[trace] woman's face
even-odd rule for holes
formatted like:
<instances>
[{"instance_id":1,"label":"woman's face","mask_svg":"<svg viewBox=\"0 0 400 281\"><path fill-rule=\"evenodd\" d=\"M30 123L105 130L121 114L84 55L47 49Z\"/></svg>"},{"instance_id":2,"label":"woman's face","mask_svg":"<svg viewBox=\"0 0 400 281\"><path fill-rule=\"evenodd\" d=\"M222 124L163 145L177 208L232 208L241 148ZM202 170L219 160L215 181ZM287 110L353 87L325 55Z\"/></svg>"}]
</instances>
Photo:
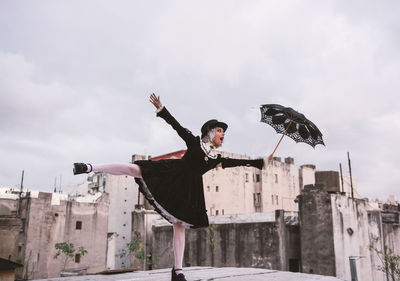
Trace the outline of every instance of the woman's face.
<instances>
[{"instance_id":1,"label":"woman's face","mask_svg":"<svg viewBox=\"0 0 400 281\"><path fill-rule=\"evenodd\" d=\"M215 147L219 147L222 146L224 138L224 130L222 128L218 127L217 127L215 131L215 133L214 137L212 141L212 143Z\"/></svg>"}]
</instances>

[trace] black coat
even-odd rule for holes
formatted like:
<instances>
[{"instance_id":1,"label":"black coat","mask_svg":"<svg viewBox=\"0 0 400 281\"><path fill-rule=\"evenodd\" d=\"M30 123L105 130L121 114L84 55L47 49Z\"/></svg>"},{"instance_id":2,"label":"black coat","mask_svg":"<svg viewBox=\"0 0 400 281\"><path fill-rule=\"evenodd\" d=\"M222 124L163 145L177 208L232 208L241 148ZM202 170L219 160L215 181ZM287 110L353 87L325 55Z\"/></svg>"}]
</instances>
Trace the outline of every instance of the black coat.
<instances>
[{"instance_id":1,"label":"black coat","mask_svg":"<svg viewBox=\"0 0 400 281\"><path fill-rule=\"evenodd\" d=\"M165 107L156 115L162 118L173 127L178 134L185 142L187 146L187 151L181 159L165 159L157 161L147 160L134 161L141 167L142 175L142 179L136 178L140 190L156 211L171 223L181 221L192 228L205 227L209 226L205 205L202 175L217 166L220 162L223 168L239 166L253 166L261 169L264 164L263 159L250 160L244 159L235 159L223 158L219 153L216 159L208 158L200 145L200 137L194 135L188 130L180 125Z\"/></svg>"}]
</instances>

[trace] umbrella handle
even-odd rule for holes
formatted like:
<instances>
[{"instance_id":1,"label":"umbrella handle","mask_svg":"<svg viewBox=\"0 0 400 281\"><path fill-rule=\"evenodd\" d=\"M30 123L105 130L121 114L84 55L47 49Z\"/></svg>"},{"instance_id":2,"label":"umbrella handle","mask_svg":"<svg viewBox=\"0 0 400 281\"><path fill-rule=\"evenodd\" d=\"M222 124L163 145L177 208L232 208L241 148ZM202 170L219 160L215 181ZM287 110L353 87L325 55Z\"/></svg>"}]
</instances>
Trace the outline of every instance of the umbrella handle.
<instances>
[{"instance_id":1,"label":"umbrella handle","mask_svg":"<svg viewBox=\"0 0 400 281\"><path fill-rule=\"evenodd\" d=\"M272 159L273 156L276 150L280 144L284 136L285 136L293 121L290 121L289 125L288 126L283 134L275 148L272 153L272 154L268 157Z\"/></svg>"}]
</instances>

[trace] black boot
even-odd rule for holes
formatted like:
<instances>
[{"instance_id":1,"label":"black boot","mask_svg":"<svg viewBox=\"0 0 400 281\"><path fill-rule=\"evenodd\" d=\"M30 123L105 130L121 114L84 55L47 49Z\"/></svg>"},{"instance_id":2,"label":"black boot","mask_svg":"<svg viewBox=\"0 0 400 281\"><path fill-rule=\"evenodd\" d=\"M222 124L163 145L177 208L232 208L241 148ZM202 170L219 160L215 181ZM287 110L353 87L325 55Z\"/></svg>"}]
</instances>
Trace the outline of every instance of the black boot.
<instances>
[{"instance_id":1,"label":"black boot","mask_svg":"<svg viewBox=\"0 0 400 281\"><path fill-rule=\"evenodd\" d=\"M92 171L92 167L91 164L79 163L74 163L73 174L75 175L85 173L90 173ZM88 167L90 167L89 171L88 172Z\"/></svg>"},{"instance_id":2,"label":"black boot","mask_svg":"<svg viewBox=\"0 0 400 281\"><path fill-rule=\"evenodd\" d=\"M183 270L181 269L176 269L172 268L171 275L171 281L187 281L183 273L177 274L176 275L176 270Z\"/></svg>"}]
</instances>

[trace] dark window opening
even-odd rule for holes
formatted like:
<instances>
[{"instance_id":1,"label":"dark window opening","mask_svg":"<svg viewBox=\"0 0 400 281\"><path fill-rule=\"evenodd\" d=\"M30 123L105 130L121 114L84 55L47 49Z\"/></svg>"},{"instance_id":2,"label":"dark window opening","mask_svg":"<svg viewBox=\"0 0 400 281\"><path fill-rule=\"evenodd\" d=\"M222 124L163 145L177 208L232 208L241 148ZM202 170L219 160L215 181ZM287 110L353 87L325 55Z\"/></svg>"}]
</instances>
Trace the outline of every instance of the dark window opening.
<instances>
[{"instance_id":1,"label":"dark window opening","mask_svg":"<svg viewBox=\"0 0 400 281\"><path fill-rule=\"evenodd\" d=\"M82 221L76 221L76 229L78 230L82 229Z\"/></svg>"},{"instance_id":2,"label":"dark window opening","mask_svg":"<svg viewBox=\"0 0 400 281\"><path fill-rule=\"evenodd\" d=\"M298 259L289 259L289 271L294 272L299 272L299 263Z\"/></svg>"},{"instance_id":3,"label":"dark window opening","mask_svg":"<svg viewBox=\"0 0 400 281\"><path fill-rule=\"evenodd\" d=\"M80 254L75 254L75 263L80 263Z\"/></svg>"},{"instance_id":4,"label":"dark window opening","mask_svg":"<svg viewBox=\"0 0 400 281\"><path fill-rule=\"evenodd\" d=\"M20 228L20 233L23 233L25 230L25 226L26 220L24 219L22 219L22 224Z\"/></svg>"},{"instance_id":5,"label":"dark window opening","mask_svg":"<svg viewBox=\"0 0 400 281\"><path fill-rule=\"evenodd\" d=\"M253 194L254 204L255 206L259 206L261 203L261 193L255 193Z\"/></svg>"}]
</instances>

